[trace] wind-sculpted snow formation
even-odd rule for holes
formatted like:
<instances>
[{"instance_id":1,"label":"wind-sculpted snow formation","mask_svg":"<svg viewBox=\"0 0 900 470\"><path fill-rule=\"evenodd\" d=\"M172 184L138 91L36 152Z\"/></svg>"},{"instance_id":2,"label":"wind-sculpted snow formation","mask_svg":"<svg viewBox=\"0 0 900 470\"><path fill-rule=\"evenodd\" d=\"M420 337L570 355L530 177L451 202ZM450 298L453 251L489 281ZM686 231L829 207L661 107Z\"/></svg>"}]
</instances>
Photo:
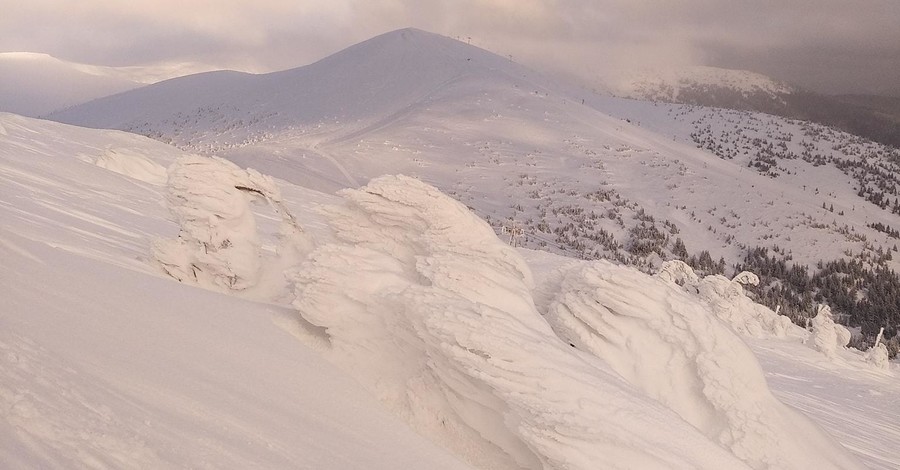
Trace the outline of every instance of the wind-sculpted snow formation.
<instances>
[{"instance_id":1,"label":"wind-sculpted snow formation","mask_svg":"<svg viewBox=\"0 0 900 470\"><path fill-rule=\"evenodd\" d=\"M530 270L517 252L497 239L491 228L463 206L418 180L399 176L374 179L366 188L342 191L346 204L325 210L337 241L320 247L292 274L296 284L295 306L304 321L324 329L327 339L326 355L353 374L421 432L446 445L475 466L498 468L748 468L739 458L757 468L796 468L821 460L820 468L857 468L847 456L810 423L772 398L753 356L732 333L686 294L633 270L600 263L577 269L565 281L555 308L558 325L566 308L579 314L569 315L572 344L561 341L533 303ZM614 298L627 316L603 317L595 298ZM604 330L605 342L589 335L590 325L604 317L617 326Z\"/></svg>"},{"instance_id":2,"label":"wind-sculpted snow formation","mask_svg":"<svg viewBox=\"0 0 900 470\"><path fill-rule=\"evenodd\" d=\"M254 198L262 198L273 206L282 218L282 234L288 239L298 239L301 231L291 215L281 203L280 191L272 178L251 169L243 170L227 160L214 157L184 156L169 168L167 203L181 230L176 239L158 241L153 248L155 258L167 273L180 281L192 282L205 287L232 290L242 290L256 285L262 274L262 259L260 251L260 239L250 202Z\"/></svg>"},{"instance_id":3,"label":"wind-sculpted snow formation","mask_svg":"<svg viewBox=\"0 0 900 470\"><path fill-rule=\"evenodd\" d=\"M666 281L650 277L631 268L615 265L606 260L583 264L570 270L561 281L561 290L548 307L548 320L560 336L574 345L599 357L635 387L669 407L711 439L727 448L753 468L762 469L793 468L858 468L847 454L803 416L777 401L771 394L755 357L738 337L695 297ZM719 279L707 277L699 285L719 286ZM741 280L748 280L752 275L744 275Z\"/></svg>"},{"instance_id":4,"label":"wind-sculpted snow formation","mask_svg":"<svg viewBox=\"0 0 900 470\"><path fill-rule=\"evenodd\" d=\"M682 286L687 292L698 294L701 300L706 303L716 316L740 334L760 338L768 336L784 337L789 330L799 330L786 316L778 315L770 309L753 301L744 294L743 285L759 285L759 279L755 274L745 271L738 274L731 280L719 275L704 276L701 280L686 263L678 260L664 262L656 276L662 280Z\"/></svg>"},{"instance_id":5,"label":"wind-sculpted snow formation","mask_svg":"<svg viewBox=\"0 0 900 470\"><path fill-rule=\"evenodd\" d=\"M739 333L749 336L760 338L769 335L777 337L784 337L789 330L799 328L792 324L789 318L782 315L778 315L770 309L753 301L744 294L743 285L758 283L758 279L753 273L741 272L732 281L721 275L706 276L698 283L697 288L700 297L711 309L715 315Z\"/></svg>"}]
</instances>

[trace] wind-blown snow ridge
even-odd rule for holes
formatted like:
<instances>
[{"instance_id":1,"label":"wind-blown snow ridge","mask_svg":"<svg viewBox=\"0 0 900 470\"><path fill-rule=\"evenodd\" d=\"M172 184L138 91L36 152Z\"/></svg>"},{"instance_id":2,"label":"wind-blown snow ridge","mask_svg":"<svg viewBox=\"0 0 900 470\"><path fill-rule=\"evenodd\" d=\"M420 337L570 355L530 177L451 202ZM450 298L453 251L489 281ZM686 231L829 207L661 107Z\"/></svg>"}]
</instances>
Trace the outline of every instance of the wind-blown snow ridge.
<instances>
[{"instance_id":1,"label":"wind-blown snow ridge","mask_svg":"<svg viewBox=\"0 0 900 470\"><path fill-rule=\"evenodd\" d=\"M809 422L771 398L755 359L734 334L680 290L628 268L597 262L567 279L550 317L560 319L563 311L596 316L592 295L618 299L620 308L649 310L646 325L635 312L632 324L620 322L601 333L613 344L637 340L659 341L665 355L639 354L631 350L589 357L559 339L533 303L530 271L517 253L497 239L490 227L461 205L426 184L407 177L381 177L360 190L344 190L345 205L326 210L338 242L321 247L293 274L297 286L295 306L303 319L326 330L330 341L329 358L351 371L416 428L448 446L474 464L549 468L745 468L734 455L756 468L790 468L802 460L804 448L786 431L799 429L810 442L805 449L822 455L822 468L857 468L844 451L817 448L833 444ZM583 332L571 336L574 345L597 354L596 345ZM563 331L576 332L593 321L582 315ZM658 379L667 359L682 365L667 372L671 382ZM733 457L702 436L697 428L734 451ZM652 287L647 297L629 300L645 283ZM693 425L688 425L654 400L661 400ZM637 386L625 385L606 363ZM629 366L640 371L641 381L625 372ZM477 445L483 439L493 444L494 450ZM792 429L784 421L795 420Z\"/></svg>"}]
</instances>

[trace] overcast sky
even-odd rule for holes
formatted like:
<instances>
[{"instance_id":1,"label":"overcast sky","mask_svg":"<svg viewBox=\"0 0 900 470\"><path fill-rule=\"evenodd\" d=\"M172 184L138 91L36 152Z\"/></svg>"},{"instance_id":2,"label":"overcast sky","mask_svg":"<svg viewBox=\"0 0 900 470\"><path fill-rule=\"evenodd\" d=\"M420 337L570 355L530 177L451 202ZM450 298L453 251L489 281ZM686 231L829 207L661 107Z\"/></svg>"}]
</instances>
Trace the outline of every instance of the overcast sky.
<instances>
[{"instance_id":1,"label":"overcast sky","mask_svg":"<svg viewBox=\"0 0 900 470\"><path fill-rule=\"evenodd\" d=\"M825 92L889 92L900 96L900 0L687 0L683 1L589 0L261 0L0 0L0 52L22 51L47 53L65 60L98 65L125 66L188 62L210 67L262 72L301 66L380 33L410 26L454 37L471 38L472 43L535 67L560 71L583 78L631 66L701 64L753 70Z\"/></svg>"}]
</instances>

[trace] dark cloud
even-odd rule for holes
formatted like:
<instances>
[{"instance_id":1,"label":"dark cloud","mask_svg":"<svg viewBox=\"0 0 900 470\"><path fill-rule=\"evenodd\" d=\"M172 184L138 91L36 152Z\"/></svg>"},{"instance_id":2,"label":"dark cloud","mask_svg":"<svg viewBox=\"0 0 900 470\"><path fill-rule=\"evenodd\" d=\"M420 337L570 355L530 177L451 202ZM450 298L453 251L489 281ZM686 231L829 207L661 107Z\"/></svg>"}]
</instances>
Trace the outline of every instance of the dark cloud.
<instances>
[{"instance_id":1,"label":"dark cloud","mask_svg":"<svg viewBox=\"0 0 900 470\"><path fill-rule=\"evenodd\" d=\"M116 0L28 0L0 0L0 50L45 52L66 60L116 66L188 61L252 71L266 71L300 66L379 33L409 25L454 37L471 38L473 43L533 65L548 67L585 79L632 66L704 64L755 70L828 92L897 90L900 75L900 0L761 0L753 2L730 0L643 1L619 0L334 0L327 2L287 0L207 0L135 2Z\"/></svg>"}]
</instances>

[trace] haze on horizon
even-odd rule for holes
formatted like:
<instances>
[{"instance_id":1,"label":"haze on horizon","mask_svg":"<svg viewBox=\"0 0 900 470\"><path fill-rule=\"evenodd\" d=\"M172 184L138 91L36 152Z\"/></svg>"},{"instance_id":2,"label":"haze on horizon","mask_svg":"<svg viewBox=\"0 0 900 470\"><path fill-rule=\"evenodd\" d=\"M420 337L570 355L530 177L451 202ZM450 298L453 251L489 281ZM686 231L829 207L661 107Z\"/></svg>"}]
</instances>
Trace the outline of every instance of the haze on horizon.
<instances>
[{"instance_id":1,"label":"haze on horizon","mask_svg":"<svg viewBox=\"0 0 900 470\"><path fill-rule=\"evenodd\" d=\"M900 95L900 2L893 0L865 0L857 3L840 0L799 0L750 2L695 0L664 2L617 0L377 0L337 0L330 2L267 0L250 3L237 0L122 2L115 0L87 0L76 2L60 0L0 0L0 52L40 52L71 62L114 67L176 67L189 71L220 69L266 72L302 66L383 32L410 26L464 40L533 67L567 75L587 83L621 69L640 67L665 68L686 65L705 65L751 70L825 93L871 93Z\"/></svg>"}]
</instances>

